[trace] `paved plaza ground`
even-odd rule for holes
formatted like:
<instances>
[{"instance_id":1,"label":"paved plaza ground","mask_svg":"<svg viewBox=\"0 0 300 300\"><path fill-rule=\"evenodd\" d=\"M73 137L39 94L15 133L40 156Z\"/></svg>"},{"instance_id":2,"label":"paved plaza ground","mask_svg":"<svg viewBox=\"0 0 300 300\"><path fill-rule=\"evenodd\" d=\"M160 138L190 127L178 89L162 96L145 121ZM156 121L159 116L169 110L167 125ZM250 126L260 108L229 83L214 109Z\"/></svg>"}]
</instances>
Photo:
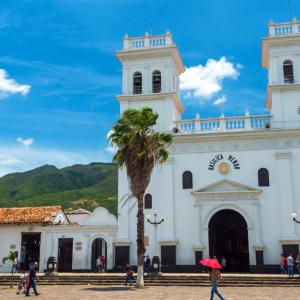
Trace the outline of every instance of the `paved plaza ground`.
<instances>
[{"instance_id":1,"label":"paved plaza ground","mask_svg":"<svg viewBox=\"0 0 300 300\"><path fill-rule=\"evenodd\" d=\"M40 286L38 289L41 295L37 297L33 296L30 298L38 299L55 300L60 299L67 300L104 299L128 299L132 300L139 299L149 299L153 300L162 299L182 299L187 300L191 299L204 300L209 299L209 288L203 287L180 287L176 286L172 287L147 287L143 289L137 289L129 287L115 287L113 286L103 287L87 285L81 286ZM219 289L226 300L284 300L295 300L299 299L300 291L300 287L254 287L250 288L246 287L242 288L234 287L224 287ZM16 289L12 289L2 286L0 289L0 299L2 300L19 299L24 297L15 294Z\"/></svg>"}]
</instances>

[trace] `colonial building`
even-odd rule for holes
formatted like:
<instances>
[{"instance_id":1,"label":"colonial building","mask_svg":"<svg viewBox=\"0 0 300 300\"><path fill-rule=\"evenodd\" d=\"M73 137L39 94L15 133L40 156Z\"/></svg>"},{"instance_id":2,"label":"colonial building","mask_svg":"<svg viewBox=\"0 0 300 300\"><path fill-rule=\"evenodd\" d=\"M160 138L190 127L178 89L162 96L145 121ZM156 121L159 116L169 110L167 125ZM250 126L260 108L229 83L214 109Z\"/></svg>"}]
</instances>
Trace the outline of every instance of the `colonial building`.
<instances>
[{"instance_id":1,"label":"colonial building","mask_svg":"<svg viewBox=\"0 0 300 300\"><path fill-rule=\"evenodd\" d=\"M155 208L158 219L165 218L158 228L157 236L154 226L145 221L145 232L147 244L147 253L151 256L158 254L164 267L171 269L192 269L200 258L209 256L226 257L228 264L227 269L231 271L257 271L277 268L280 253L295 253L299 251L300 237L300 227L295 224L290 217L291 213L300 208L300 189L298 172L300 168L300 22L295 21L279 24L269 23L267 37L262 39L262 64L268 71L267 97L266 104L269 115L253 116L248 112L243 116L229 117L222 115L218 118L203 119L198 115L193 120L182 120L181 116L184 111L179 92L179 77L185 70L180 54L169 32L159 36L150 36L146 33L143 37L134 38L124 37L124 49L115 53L121 63L123 72L122 94L117 96L121 113L128 108L152 107L159 115L156 129L160 131L173 132L174 138L168 161L154 170L145 198L145 213L152 216ZM125 169L119 169L119 187L118 230L115 242L115 265L128 261L136 265L136 207L132 209L133 200L124 203L125 196L130 192Z\"/></svg>"},{"instance_id":2,"label":"colonial building","mask_svg":"<svg viewBox=\"0 0 300 300\"><path fill-rule=\"evenodd\" d=\"M5 208L0 208L0 260L8 254L10 250L16 252L17 256L23 267L27 268L30 262L37 262L39 266L39 271L43 272L47 267L47 261L50 256L58 257L58 272L83 271L95 271L95 266L96 258L102 255L106 257L108 270L113 268L113 241L117 231L117 221L116 217L112 215L103 207L96 208L92 213L82 209L78 209L66 215L61 206L49 206L47 207ZM6 264L0 267L0 272L8 272L11 268L11 264L7 260Z\"/></svg>"}]
</instances>

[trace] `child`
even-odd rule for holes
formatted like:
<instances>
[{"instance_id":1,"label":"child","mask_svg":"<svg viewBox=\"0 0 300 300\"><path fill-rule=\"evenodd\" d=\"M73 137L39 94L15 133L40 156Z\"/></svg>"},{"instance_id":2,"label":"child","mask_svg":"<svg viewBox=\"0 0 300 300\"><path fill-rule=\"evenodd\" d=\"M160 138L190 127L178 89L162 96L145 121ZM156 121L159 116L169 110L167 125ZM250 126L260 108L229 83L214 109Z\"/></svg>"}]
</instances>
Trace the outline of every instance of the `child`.
<instances>
[{"instance_id":1,"label":"child","mask_svg":"<svg viewBox=\"0 0 300 300\"><path fill-rule=\"evenodd\" d=\"M24 270L21 270L20 280L18 286L18 290L17 294L19 295L23 293L25 293L26 288L26 284L27 280L26 279L26 275Z\"/></svg>"}]
</instances>

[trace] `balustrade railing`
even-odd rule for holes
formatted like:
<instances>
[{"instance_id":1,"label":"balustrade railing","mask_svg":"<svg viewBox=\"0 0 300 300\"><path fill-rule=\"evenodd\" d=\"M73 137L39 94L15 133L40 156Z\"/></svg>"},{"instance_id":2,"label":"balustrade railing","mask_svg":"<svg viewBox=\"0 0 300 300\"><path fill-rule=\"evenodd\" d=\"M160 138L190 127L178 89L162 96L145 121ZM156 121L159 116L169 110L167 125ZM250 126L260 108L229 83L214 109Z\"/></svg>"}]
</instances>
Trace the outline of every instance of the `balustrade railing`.
<instances>
[{"instance_id":1,"label":"balustrade railing","mask_svg":"<svg viewBox=\"0 0 300 300\"><path fill-rule=\"evenodd\" d=\"M276 24L271 22L270 24L269 22L269 36L274 37L284 36L295 35L300 34L300 22L295 19L292 20L294 21L287 23L280 23Z\"/></svg>"},{"instance_id":2,"label":"balustrade railing","mask_svg":"<svg viewBox=\"0 0 300 300\"><path fill-rule=\"evenodd\" d=\"M166 34L155 36L151 36L147 33L142 37L130 38L127 36L124 37L124 50L137 50L145 48L169 47L174 45L171 34L168 31Z\"/></svg>"},{"instance_id":3,"label":"balustrade railing","mask_svg":"<svg viewBox=\"0 0 300 300\"><path fill-rule=\"evenodd\" d=\"M272 116L249 116L245 116L237 117L226 117L203 119L198 118L191 120L182 120L175 122L179 134L182 133L196 133L233 131L259 130L262 130L270 128L272 119Z\"/></svg>"}]
</instances>

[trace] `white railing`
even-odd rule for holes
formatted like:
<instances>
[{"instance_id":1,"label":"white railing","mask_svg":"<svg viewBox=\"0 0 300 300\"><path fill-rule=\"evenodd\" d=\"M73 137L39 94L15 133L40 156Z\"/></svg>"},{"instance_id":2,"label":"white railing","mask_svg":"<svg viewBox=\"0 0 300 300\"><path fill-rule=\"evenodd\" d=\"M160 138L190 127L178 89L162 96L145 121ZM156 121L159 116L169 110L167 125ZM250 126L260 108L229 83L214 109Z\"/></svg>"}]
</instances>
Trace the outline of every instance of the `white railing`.
<instances>
[{"instance_id":1,"label":"white railing","mask_svg":"<svg viewBox=\"0 0 300 300\"><path fill-rule=\"evenodd\" d=\"M298 21L294 18L292 22L286 23L280 23L276 24L271 22L269 24L269 36L272 37L284 36L295 35L300 34L300 21Z\"/></svg>"},{"instance_id":2,"label":"white railing","mask_svg":"<svg viewBox=\"0 0 300 300\"><path fill-rule=\"evenodd\" d=\"M198 118L191 120L181 120L175 122L179 134L182 133L196 133L217 132L236 131L259 130L263 130L271 127L272 116L253 116L245 115L247 116L233 117L226 117L203 119Z\"/></svg>"},{"instance_id":3,"label":"white railing","mask_svg":"<svg viewBox=\"0 0 300 300\"><path fill-rule=\"evenodd\" d=\"M173 42L171 34L167 30L167 33L162 35L154 36L150 36L149 33L145 33L145 36L141 37L130 38L126 35L124 38L124 45L123 49L126 50L137 50L147 48L157 48L174 46L174 42Z\"/></svg>"}]
</instances>

